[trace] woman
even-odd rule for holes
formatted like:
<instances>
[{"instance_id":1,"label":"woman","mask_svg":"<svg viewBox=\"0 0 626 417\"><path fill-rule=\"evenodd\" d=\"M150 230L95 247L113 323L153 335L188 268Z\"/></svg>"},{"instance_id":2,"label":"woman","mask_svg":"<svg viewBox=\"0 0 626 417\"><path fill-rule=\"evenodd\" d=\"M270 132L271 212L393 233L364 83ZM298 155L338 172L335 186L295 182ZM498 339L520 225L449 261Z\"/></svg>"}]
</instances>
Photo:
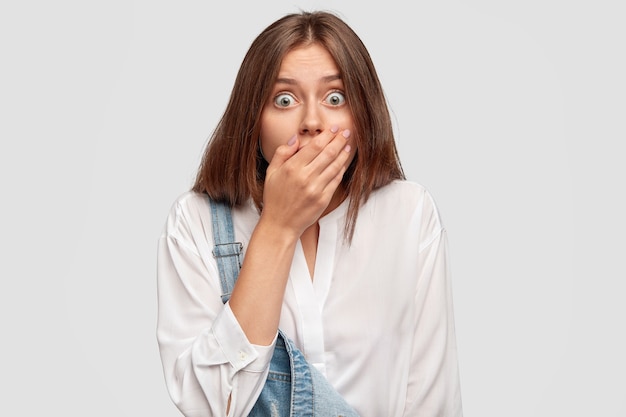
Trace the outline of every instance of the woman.
<instances>
[{"instance_id":1,"label":"woman","mask_svg":"<svg viewBox=\"0 0 626 417\"><path fill-rule=\"evenodd\" d=\"M271 24L255 39L243 61L226 110L206 150L193 189L176 200L159 243L158 268L159 317L157 333L167 386L174 403L187 416L243 416L249 413L265 382L278 328L291 338L312 364L361 416L461 416L461 406L449 272L446 263L446 235L432 198L421 185L405 181L396 150L388 109L371 58L359 38L345 23L332 14L319 12L289 15ZM222 304L219 272L212 254L211 219L208 196L231 205L236 239L244 245L245 256L229 302Z\"/></svg>"}]
</instances>

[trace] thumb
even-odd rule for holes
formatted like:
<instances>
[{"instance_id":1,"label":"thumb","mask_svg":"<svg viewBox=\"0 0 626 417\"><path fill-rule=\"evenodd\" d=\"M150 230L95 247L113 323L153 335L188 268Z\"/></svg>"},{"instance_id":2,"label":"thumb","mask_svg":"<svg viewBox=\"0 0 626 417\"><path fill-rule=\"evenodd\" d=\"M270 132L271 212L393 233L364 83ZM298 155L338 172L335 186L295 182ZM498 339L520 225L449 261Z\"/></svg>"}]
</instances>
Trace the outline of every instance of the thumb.
<instances>
[{"instance_id":1,"label":"thumb","mask_svg":"<svg viewBox=\"0 0 626 417\"><path fill-rule=\"evenodd\" d=\"M274 167L277 168L282 165L291 157L297 152L299 143L298 137L295 133L286 144L278 147L275 152L270 163L270 167Z\"/></svg>"}]
</instances>

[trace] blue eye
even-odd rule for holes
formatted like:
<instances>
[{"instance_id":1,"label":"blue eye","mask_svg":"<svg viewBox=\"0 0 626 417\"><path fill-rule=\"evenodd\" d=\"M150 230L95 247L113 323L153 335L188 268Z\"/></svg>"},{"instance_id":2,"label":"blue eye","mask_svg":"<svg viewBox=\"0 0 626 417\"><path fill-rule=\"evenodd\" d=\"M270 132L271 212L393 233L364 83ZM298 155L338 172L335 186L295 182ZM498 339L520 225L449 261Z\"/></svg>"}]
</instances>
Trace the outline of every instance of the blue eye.
<instances>
[{"instance_id":1,"label":"blue eye","mask_svg":"<svg viewBox=\"0 0 626 417\"><path fill-rule=\"evenodd\" d=\"M326 102L331 105L334 106L339 106L345 103L346 100L344 94L340 92L336 91L331 93L326 97Z\"/></svg>"},{"instance_id":2,"label":"blue eye","mask_svg":"<svg viewBox=\"0 0 626 417\"><path fill-rule=\"evenodd\" d=\"M279 107L288 107L294 104L294 99L290 94L282 93L275 97L274 102L274 104L278 106Z\"/></svg>"}]
</instances>

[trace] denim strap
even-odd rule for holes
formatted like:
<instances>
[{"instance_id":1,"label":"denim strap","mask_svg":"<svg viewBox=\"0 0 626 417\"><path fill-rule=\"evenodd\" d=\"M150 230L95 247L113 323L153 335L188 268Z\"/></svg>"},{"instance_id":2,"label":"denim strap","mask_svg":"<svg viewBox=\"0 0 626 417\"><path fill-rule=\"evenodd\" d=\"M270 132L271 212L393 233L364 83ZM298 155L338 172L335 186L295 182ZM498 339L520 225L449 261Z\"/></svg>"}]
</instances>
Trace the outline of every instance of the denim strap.
<instances>
[{"instance_id":1,"label":"denim strap","mask_svg":"<svg viewBox=\"0 0 626 417\"><path fill-rule=\"evenodd\" d=\"M230 207L227 203L215 201L209 197L209 201L211 209L212 226L214 245L212 253L216 260L219 272L222 291L222 300L225 304L229 299L233 288L241 267L241 257L243 246L242 242L235 242L234 230Z\"/></svg>"},{"instance_id":2,"label":"denim strap","mask_svg":"<svg viewBox=\"0 0 626 417\"><path fill-rule=\"evenodd\" d=\"M270 374L278 369L278 381L286 380L288 385L287 391L267 380L249 416L264 416L273 415L295 417L358 417L358 415L333 388L321 373L307 362L304 355L282 331L278 329L277 346L284 345L287 356L281 356L275 349L270 365ZM241 242L235 242L234 230L230 207L227 203L217 202L209 198L210 204L214 245L213 254L217 262L222 290L222 300L225 304L229 299L240 269L243 246Z\"/></svg>"}]
</instances>

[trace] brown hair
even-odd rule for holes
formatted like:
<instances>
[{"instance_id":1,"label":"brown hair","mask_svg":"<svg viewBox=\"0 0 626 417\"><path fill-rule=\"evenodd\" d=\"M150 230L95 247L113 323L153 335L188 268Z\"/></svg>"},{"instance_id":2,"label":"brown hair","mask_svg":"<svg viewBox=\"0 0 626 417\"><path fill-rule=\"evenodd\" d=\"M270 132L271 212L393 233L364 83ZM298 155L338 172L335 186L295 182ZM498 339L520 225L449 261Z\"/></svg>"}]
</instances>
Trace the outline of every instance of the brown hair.
<instances>
[{"instance_id":1,"label":"brown hair","mask_svg":"<svg viewBox=\"0 0 626 417\"><path fill-rule=\"evenodd\" d=\"M241 205L251 198L261 211L265 173L267 164L261 154L259 143L261 113L274 85L283 57L291 50L299 46L316 43L326 48L334 59L344 83L347 102L353 118L356 154L342 181L345 197L350 199L345 230L347 239L351 241L359 209L374 190L387 184L396 179L405 179L396 149L390 117L383 91L370 56L362 42L349 26L336 16L326 12L304 12L285 16L267 27L252 43L241 65L225 112L212 135L199 168L193 191L207 193L211 198L229 202L231 206Z\"/></svg>"}]
</instances>

